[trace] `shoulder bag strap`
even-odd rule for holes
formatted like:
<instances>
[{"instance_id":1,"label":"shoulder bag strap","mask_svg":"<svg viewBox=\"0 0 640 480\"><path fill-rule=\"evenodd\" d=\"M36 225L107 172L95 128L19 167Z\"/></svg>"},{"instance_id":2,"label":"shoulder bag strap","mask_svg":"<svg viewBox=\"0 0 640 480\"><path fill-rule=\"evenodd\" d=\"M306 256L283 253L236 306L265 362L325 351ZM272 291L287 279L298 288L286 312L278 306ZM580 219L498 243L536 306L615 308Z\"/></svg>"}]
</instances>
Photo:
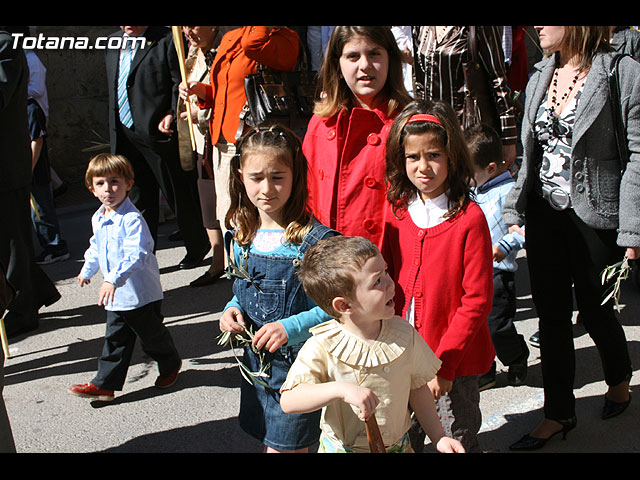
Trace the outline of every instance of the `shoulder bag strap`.
<instances>
[{"instance_id":1,"label":"shoulder bag strap","mask_svg":"<svg viewBox=\"0 0 640 480\"><path fill-rule=\"evenodd\" d=\"M629 158L629 154L626 141L626 136L622 116L621 99L619 79L619 64L623 57L628 56L627 54L617 54L613 59L608 73L609 81L609 91L611 100L613 115L614 131L620 157L621 169L624 173Z\"/></svg>"}]
</instances>

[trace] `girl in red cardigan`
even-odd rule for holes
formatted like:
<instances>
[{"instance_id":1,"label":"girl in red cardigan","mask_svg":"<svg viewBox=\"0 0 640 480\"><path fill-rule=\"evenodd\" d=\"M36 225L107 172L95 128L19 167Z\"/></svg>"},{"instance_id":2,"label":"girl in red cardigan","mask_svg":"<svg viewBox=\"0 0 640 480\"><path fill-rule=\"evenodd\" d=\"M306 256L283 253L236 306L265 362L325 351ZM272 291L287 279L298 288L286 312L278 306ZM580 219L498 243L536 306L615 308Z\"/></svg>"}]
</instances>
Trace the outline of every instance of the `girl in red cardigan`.
<instances>
[{"instance_id":1,"label":"girl in red cardigan","mask_svg":"<svg viewBox=\"0 0 640 480\"><path fill-rule=\"evenodd\" d=\"M444 102L416 101L408 105L396 118L391 128L386 146L388 194L389 205L385 215L383 251L389 270L397 285L395 301L397 313L413 324L443 363L437 376L429 385L437 402L441 419L448 434L462 442L467 452L480 451L477 436L481 423L477 375L488 371L495 355L489 331L487 318L491 309L493 287L491 241L487 222L479 206L470 199L470 182L473 177L473 166L460 126L450 105ZM418 452L423 445L418 444L413 447Z\"/></svg>"}]
</instances>

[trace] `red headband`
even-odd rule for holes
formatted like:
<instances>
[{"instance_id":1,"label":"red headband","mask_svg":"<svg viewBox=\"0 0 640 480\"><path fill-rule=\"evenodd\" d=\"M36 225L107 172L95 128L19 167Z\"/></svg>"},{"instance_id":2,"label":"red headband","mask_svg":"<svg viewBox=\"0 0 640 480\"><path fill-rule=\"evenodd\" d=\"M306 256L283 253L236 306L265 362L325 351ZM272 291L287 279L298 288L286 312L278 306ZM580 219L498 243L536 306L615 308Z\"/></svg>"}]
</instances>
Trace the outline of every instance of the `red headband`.
<instances>
[{"instance_id":1,"label":"red headband","mask_svg":"<svg viewBox=\"0 0 640 480\"><path fill-rule=\"evenodd\" d=\"M412 116L411 116L407 122L408 123L410 123L420 121L426 121L438 124L438 125L442 125L441 121L436 117L434 115L426 114L416 114Z\"/></svg>"}]
</instances>

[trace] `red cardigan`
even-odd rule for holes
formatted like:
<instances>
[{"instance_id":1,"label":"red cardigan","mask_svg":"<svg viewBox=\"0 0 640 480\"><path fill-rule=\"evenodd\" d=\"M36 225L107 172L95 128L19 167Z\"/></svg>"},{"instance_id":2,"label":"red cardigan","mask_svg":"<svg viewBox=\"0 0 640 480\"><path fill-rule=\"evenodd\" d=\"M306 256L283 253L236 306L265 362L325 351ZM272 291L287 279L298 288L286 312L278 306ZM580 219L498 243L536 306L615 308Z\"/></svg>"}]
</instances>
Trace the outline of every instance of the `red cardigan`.
<instances>
[{"instance_id":1,"label":"red cardigan","mask_svg":"<svg viewBox=\"0 0 640 480\"><path fill-rule=\"evenodd\" d=\"M395 217L389 205L385 214L385 227L382 252L388 264L390 274L396 282L396 313L404 317L412 298L414 299L414 326L443 363L437 375L451 381L458 376L482 374L488 371L495 357L487 319L492 307L493 285L493 270L490 234L486 219L480 207L473 202L468 202L457 216L434 227L424 229L417 227L406 210L397 213L400 219Z\"/></svg>"}]
</instances>

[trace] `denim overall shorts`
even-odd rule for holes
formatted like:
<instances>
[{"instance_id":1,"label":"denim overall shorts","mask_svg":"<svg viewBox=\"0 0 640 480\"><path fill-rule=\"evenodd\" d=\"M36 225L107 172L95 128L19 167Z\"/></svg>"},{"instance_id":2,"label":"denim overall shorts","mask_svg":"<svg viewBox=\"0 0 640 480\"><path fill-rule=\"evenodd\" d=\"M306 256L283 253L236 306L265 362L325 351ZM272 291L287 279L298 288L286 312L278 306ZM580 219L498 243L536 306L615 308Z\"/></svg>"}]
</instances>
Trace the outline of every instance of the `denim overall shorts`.
<instances>
[{"instance_id":1,"label":"denim overall shorts","mask_svg":"<svg viewBox=\"0 0 640 480\"><path fill-rule=\"evenodd\" d=\"M241 249L241 261L251 280L235 279L232 290L244 311L245 321L255 332L265 324L308 310L310 301L295 274L296 269L306 250L318 241L339 233L315 221L312 229L307 233L295 257L288 256L284 257L252 253L247 247L233 246ZM320 411L304 414L285 414L280 407L280 389L301 347L301 343L294 345L284 345L272 354L265 350L264 364L271 364L264 379L269 388L255 383L251 384L243 380L241 384L241 401L239 417L240 426L247 433L268 446L280 450L292 450L309 447L319 440ZM259 357L247 346L243 354L243 363L253 372L260 370Z\"/></svg>"}]
</instances>

